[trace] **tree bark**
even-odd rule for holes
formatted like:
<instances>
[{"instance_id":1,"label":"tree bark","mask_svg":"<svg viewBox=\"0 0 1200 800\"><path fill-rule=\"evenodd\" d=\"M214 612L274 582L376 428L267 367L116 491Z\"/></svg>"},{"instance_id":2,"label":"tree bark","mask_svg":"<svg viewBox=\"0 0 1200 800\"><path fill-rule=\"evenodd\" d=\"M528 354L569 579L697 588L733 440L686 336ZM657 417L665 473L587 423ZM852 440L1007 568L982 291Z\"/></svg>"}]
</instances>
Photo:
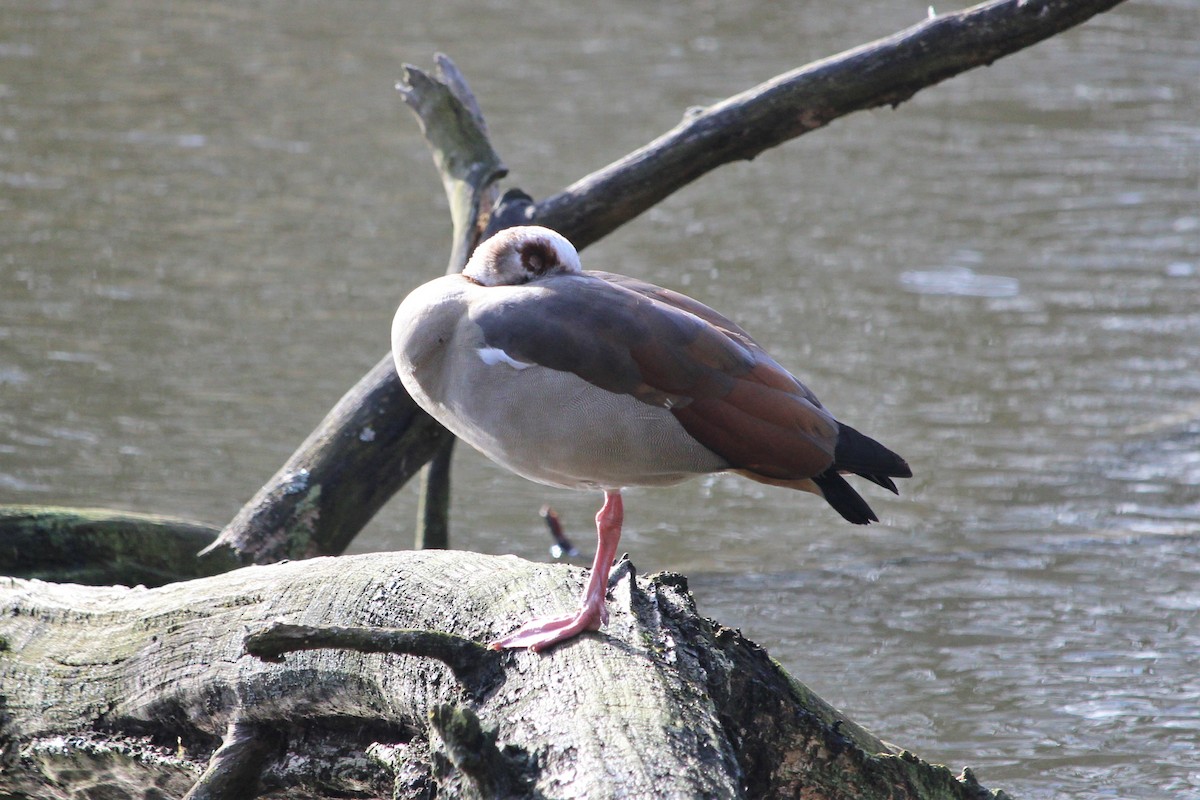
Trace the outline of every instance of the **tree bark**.
<instances>
[{"instance_id":1,"label":"tree bark","mask_svg":"<svg viewBox=\"0 0 1200 800\"><path fill-rule=\"evenodd\" d=\"M206 557L225 550L244 563L263 563L341 553L387 500L425 465L453 436L414 403L398 380L391 356L386 355L341 400L271 479L233 519L201 554Z\"/></svg>"},{"instance_id":2,"label":"tree bark","mask_svg":"<svg viewBox=\"0 0 1200 800\"><path fill-rule=\"evenodd\" d=\"M107 796L140 796L153 785L161 797L643 797L992 798L966 771L961 777L893 750L818 699L739 633L699 617L682 576L667 574L637 580L628 561L615 569L609 627L543 654L488 651L476 643L504 634L532 613L571 608L584 582L584 570L467 553L424 551L321 559L243 568L218 576L155 588L89 587L15 579L0 580L2 714L0 796L75 797L81 786L106 786ZM280 618L315 628L279 626Z\"/></svg>"},{"instance_id":3,"label":"tree bark","mask_svg":"<svg viewBox=\"0 0 1200 800\"><path fill-rule=\"evenodd\" d=\"M271 563L282 559L341 553L381 506L429 461L441 453L439 468L426 476L417 540L422 543L448 545L449 455L453 437L413 403L397 378L390 353L347 393L308 438L203 552L203 556L227 552L245 563ZM448 272L460 271L482 235L496 193L495 182L508 172L488 140L483 116L461 73L447 57L439 54L434 76L407 65L404 80L396 88L417 117L441 175L450 206L453 231Z\"/></svg>"}]
</instances>

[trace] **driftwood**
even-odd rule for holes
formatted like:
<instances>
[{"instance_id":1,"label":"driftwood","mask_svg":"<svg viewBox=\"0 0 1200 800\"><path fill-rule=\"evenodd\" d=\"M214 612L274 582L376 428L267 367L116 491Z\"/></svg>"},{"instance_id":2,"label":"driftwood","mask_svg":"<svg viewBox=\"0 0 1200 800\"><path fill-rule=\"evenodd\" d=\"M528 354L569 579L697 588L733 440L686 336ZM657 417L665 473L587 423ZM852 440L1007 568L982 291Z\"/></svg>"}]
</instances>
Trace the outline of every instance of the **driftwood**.
<instances>
[{"instance_id":1,"label":"driftwood","mask_svg":"<svg viewBox=\"0 0 1200 800\"><path fill-rule=\"evenodd\" d=\"M544 654L487 651L481 645L536 611L573 607L586 576L582 570L468 553L412 551L251 566L218 576L155 588L93 587L0 578L0 613L4 614L0 683L5 689L4 736L11 745L0 781L0 796L71 797L83 786L106 786L105 797L140 796L154 786L161 797L366 797L639 797L992 798L966 771L961 777L891 749L818 699L739 633L698 617L682 576L666 574L635 581L632 565L623 561L614 572L610 624L602 634L589 635Z\"/></svg>"},{"instance_id":2,"label":"driftwood","mask_svg":"<svg viewBox=\"0 0 1200 800\"><path fill-rule=\"evenodd\" d=\"M573 606L583 579L577 569L459 553L422 552L271 563L341 552L381 505L434 458L422 514L427 545L443 534L450 436L411 403L386 356L341 401L279 471L219 534L177 521L23 508L0 517L0 564L9 574L66 580L162 584L159 588L90 587L0 578L0 796L252 797L621 796L988 797L967 771L959 778L889 748L816 698L738 634L697 616L680 576L634 581L629 564L615 572L613 620L608 628L543 654L483 652L477 647L531 615ZM456 230L448 268L456 269L479 238L500 227L531 221L557 228L582 247L600 238L680 187L722 164L749 158L854 110L902 102L921 88L1056 34L1120 0L1006 0L923 22L907 31L795 71L706 109L690 112L680 125L643 149L539 203L515 191L491 208L496 182L504 173L465 83L446 59L433 77L410 67L401 94L419 117L451 199ZM130 568L129 543L148 530L170 544ZM53 549L34 544L53 530ZM207 543L203 559L187 555Z\"/></svg>"}]
</instances>

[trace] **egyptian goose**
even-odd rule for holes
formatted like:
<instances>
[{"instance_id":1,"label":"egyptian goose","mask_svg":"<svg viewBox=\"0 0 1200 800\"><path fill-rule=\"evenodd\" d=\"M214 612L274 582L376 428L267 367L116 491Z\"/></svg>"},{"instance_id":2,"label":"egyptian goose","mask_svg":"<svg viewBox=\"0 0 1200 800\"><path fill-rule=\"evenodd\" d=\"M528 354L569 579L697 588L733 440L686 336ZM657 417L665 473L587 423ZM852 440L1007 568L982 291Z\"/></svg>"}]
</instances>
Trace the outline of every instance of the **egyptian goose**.
<instances>
[{"instance_id":1,"label":"egyptian goose","mask_svg":"<svg viewBox=\"0 0 1200 800\"><path fill-rule=\"evenodd\" d=\"M622 487L670 485L703 474L732 471L759 482L808 491L821 496L850 523L865 524L878 517L841 475L852 472L896 493L892 477L912 477L906 461L877 442L838 422L805 386L773 360L743 329L693 298L635 279L607 272L584 271L573 244L553 230L533 226L505 229L477 247L462 273L440 277L415 289L399 306L392 328L393 354L400 379L415 401L448 429L488 457L527 479L556 487L604 491L604 503L597 516L598 547L579 611L566 617L535 619L490 647L543 649L607 623L605 593L622 526Z\"/></svg>"}]
</instances>

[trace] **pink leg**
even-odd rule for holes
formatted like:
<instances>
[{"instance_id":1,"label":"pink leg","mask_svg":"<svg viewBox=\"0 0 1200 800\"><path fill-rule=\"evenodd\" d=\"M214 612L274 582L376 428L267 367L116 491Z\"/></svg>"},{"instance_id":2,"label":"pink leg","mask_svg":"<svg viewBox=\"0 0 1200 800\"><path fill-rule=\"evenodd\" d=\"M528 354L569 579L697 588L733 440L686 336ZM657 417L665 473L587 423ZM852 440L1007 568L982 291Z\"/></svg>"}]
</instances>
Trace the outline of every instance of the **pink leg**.
<instances>
[{"instance_id":1,"label":"pink leg","mask_svg":"<svg viewBox=\"0 0 1200 800\"><path fill-rule=\"evenodd\" d=\"M581 599L581 606L576 613L559 617L535 618L513 633L490 644L491 649L526 648L536 652L573 637L584 631L597 630L609 620L605 599L610 571L620 538L623 520L623 501L619 490L605 491L605 502L596 517L598 541L595 557L588 582Z\"/></svg>"}]
</instances>

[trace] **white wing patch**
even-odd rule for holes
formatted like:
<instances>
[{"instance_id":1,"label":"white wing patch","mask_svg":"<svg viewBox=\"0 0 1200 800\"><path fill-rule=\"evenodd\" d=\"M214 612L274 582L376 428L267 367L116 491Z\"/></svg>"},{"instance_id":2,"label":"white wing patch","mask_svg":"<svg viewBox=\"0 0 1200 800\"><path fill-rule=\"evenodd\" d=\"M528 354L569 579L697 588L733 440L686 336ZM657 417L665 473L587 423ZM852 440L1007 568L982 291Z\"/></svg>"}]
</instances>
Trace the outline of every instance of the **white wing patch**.
<instances>
[{"instance_id":1,"label":"white wing patch","mask_svg":"<svg viewBox=\"0 0 1200 800\"><path fill-rule=\"evenodd\" d=\"M500 364L505 364L515 369L521 370L534 365L533 364L519 361L513 358L500 348L490 347L480 347L476 351L481 360L488 366L494 366Z\"/></svg>"}]
</instances>

